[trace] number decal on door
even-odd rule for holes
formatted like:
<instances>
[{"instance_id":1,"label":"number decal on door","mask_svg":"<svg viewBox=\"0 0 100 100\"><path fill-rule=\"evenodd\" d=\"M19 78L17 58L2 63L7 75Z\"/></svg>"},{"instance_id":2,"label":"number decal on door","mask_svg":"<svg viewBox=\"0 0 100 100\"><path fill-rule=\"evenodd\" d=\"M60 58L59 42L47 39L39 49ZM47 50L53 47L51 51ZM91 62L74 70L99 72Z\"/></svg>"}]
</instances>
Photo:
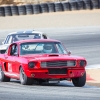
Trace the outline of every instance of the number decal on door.
<instances>
[{"instance_id":1,"label":"number decal on door","mask_svg":"<svg viewBox=\"0 0 100 100\"><path fill-rule=\"evenodd\" d=\"M8 71L11 72L12 72L12 68L11 63L8 63Z\"/></svg>"}]
</instances>

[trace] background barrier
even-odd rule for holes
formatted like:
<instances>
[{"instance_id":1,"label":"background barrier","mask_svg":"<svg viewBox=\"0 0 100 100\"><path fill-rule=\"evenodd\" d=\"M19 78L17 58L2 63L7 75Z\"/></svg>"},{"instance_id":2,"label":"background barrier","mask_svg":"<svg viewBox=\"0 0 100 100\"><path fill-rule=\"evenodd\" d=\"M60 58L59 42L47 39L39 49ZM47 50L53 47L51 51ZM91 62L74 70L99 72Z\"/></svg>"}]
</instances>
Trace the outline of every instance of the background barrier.
<instances>
[{"instance_id":1,"label":"background barrier","mask_svg":"<svg viewBox=\"0 0 100 100\"><path fill-rule=\"evenodd\" d=\"M35 4L31 3L29 4L13 5L6 5L8 6L4 5L6 6L1 5L0 8L0 15L1 17L8 16L21 15L36 14L44 13L55 12L67 11L78 10L85 10L90 9L88 10L96 9L100 9L100 0L67 0L69 1L55 2L48 2Z\"/></svg>"}]
</instances>

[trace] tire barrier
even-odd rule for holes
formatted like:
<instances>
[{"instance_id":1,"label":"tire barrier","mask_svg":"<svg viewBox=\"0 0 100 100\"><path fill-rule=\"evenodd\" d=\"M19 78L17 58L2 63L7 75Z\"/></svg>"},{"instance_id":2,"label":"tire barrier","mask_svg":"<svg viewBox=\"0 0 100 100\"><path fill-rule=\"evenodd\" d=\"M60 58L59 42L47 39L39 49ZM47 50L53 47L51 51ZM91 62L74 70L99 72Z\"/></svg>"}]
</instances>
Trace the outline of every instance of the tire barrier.
<instances>
[{"instance_id":1,"label":"tire barrier","mask_svg":"<svg viewBox=\"0 0 100 100\"><path fill-rule=\"evenodd\" d=\"M69 1L71 9L72 10L78 10L78 6L76 1L75 0L71 0Z\"/></svg>"},{"instance_id":2,"label":"tire barrier","mask_svg":"<svg viewBox=\"0 0 100 100\"><path fill-rule=\"evenodd\" d=\"M85 9L90 9L91 10L92 9L91 0L83 0L85 5Z\"/></svg>"},{"instance_id":3,"label":"tire barrier","mask_svg":"<svg viewBox=\"0 0 100 100\"><path fill-rule=\"evenodd\" d=\"M5 16L5 14L4 7L0 7L0 16Z\"/></svg>"},{"instance_id":4,"label":"tire barrier","mask_svg":"<svg viewBox=\"0 0 100 100\"><path fill-rule=\"evenodd\" d=\"M55 7L54 3L47 3L48 8L48 12L55 12Z\"/></svg>"},{"instance_id":5,"label":"tire barrier","mask_svg":"<svg viewBox=\"0 0 100 100\"><path fill-rule=\"evenodd\" d=\"M80 10L84 10L85 8L85 4L83 0L78 0L77 3L77 9Z\"/></svg>"},{"instance_id":6,"label":"tire barrier","mask_svg":"<svg viewBox=\"0 0 100 100\"><path fill-rule=\"evenodd\" d=\"M63 9L64 11L68 11L72 9L71 8L69 2L62 2Z\"/></svg>"},{"instance_id":7,"label":"tire barrier","mask_svg":"<svg viewBox=\"0 0 100 100\"><path fill-rule=\"evenodd\" d=\"M33 11L34 14L38 14L41 13L41 9L39 4L34 4L36 5L32 5Z\"/></svg>"},{"instance_id":8,"label":"tire barrier","mask_svg":"<svg viewBox=\"0 0 100 100\"><path fill-rule=\"evenodd\" d=\"M43 3L41 4L40 5L41 13L49 12L48 10L48 6L47 3Z\"/></svg>"},{"instance_id":9,"label":"tire barrier","mask_svg":"<svg viewBox=\"0 0 100 100\"><path fill-rule=\"evenodd\" d=\"M99 0L91 0L92 9L98 9L99 7Z\"/></svg>"},{"instance_id":10,"label":"tire barrier","mask_svg":"<svg viewBox=\"0 0 100 100\"><path fill-rule=\"evenodd\" d=\"M99 10L100 8L100 0L99 1L98 6L99 4Z\"/></svg>"},{"instance_id":11,"label":"tire barrier","mask_svg":"<svg viewBox=\"0 0 100 100\"><path fill-rule=\"evenodd\" d=\"M28 4L26 5L25 6L27 16L29 14L33 14L33 9L31 4Z\"/></svg>"},{"instance_id":12,"label":"tire barrier","mask_svg":"<svg viewBox=\"0 0 100 100\"><path fill-rule=\"evenodd\" d=\"M55 5L55 12L62 11L63 11L63 7L61 2L56 2Z\"/></svg>"},{"instance_id":13,"label":"tire barrier","mask_svg":"<svg viewBox=\"0 0 100 100\"><path fill-rule=\"evenodd\" d=\"M5 15L6 16L12 16L11 7L12 6L6 6L4 7Z\"/></svg>"},{"instance_id":14,"label":"tire barrier","mask_svg":"<svg viewBox=\"0 0 100 100\"><path fill-rule=\"evenodd\" d=\"M18 7L19 15L26 15L26 9L25 5L19 5Z\"/></svg>"},{"instance_id":15,"label":"tire barrier","mask_svg":"<svg viewBox=\"0 0 100 100\"><path fill-rule=\"evenodd\" d=\"M100 0L67 0L69 1L57 2L53 2L55 3L51 2L48 3L34 4L18 5L13 5L9 6L11 5L5 6L0 6L0 16L5 17L3 16L7 16L22 15L34 14L47 13L52 12L67 11L78 10L82 10L91 9L89 10L96 9L100 9Z\"/></svg>"},{"instance_id":16,"label":"tire barrier","mask_svg":"<svg viewBox=\"0 0 100 100\"><path fill-rule=\"evenodd\" d=\"M11 8L12 16L17 15L19 15L18 6L11 6Z\"/></svg>"}]
</instances>

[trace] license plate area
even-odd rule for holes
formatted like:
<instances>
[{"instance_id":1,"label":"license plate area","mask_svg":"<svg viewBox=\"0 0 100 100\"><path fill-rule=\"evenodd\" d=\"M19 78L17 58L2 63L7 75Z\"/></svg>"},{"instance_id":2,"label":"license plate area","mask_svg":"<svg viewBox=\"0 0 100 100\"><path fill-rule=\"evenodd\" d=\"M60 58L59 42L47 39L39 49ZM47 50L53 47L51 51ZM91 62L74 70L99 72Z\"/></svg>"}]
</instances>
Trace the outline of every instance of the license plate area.
<instances>
[{"instance_id":1,"label":"license plate area","mask_svg":"<svg viewBox=\"0 0 100 100\"><path fill-rule=\"evenodd\" d=\"M67 74L67 69L65 68L52 68L48 69L49 74Z\"/></svg>"}]
</instances>

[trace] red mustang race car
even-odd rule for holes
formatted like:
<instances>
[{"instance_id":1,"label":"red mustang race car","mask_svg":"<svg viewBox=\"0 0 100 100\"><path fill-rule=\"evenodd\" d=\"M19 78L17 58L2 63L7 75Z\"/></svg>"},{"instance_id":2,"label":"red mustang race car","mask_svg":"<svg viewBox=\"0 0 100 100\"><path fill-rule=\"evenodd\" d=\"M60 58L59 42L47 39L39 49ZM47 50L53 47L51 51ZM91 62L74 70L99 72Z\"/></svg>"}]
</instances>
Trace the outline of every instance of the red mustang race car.
<instances>
[{"instance_id":1,"label":"red mustang race car","mask_svg":"<svg viewBox=\"0 0 100 100\"><path fill-rule=\"evenodd\" d=\"M26 85L32 85L34 81L36 81L41 84L42 82L57 81L68 80L72 80L72 84L73 82L74 86L81 87L85 85L86 81L86 74L85 67L87 62L86 62L85 58L76 56L72 56L66 49L63 44L59 41L58 40L46 39L34 39L30 40L22 40L11 44L7 49L5 53L6 54L0 54L0 81L2 82L6 82L10 81L11 78L15 79L20 80L21 84Z\"/></svg>"}]
</instances>

